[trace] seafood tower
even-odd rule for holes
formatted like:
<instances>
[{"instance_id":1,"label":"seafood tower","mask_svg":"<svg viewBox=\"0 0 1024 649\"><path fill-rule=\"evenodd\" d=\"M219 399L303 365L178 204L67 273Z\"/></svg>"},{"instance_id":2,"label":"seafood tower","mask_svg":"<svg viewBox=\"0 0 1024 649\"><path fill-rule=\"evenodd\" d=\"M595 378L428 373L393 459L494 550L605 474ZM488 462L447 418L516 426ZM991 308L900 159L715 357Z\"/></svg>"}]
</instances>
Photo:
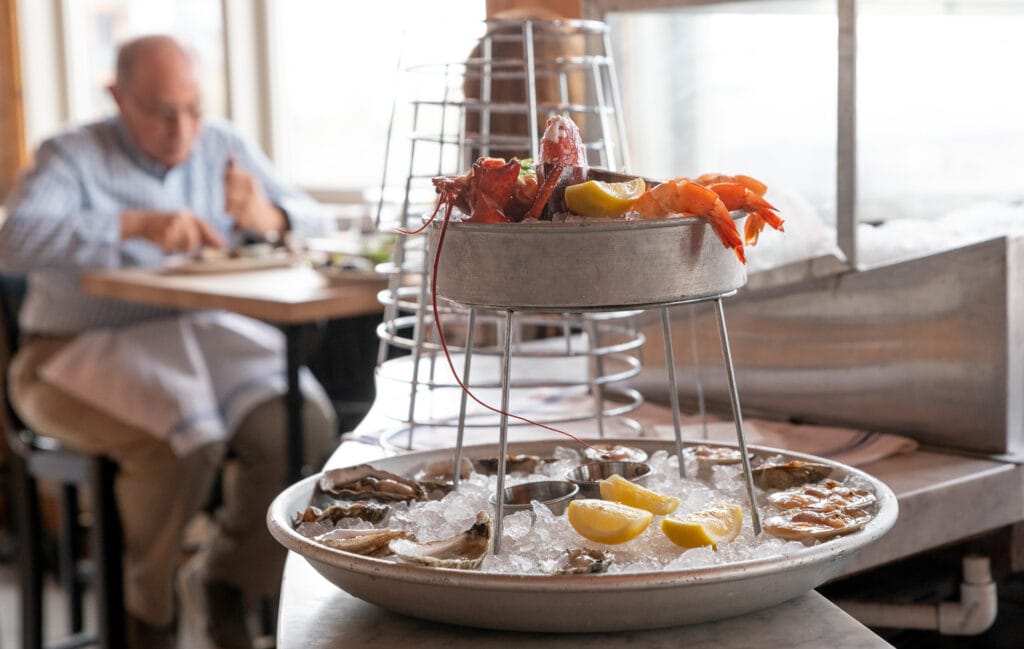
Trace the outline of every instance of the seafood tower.
<instances>
[{"instance_id":1,"label":"seafood tower","mask_svg":"<svg viewBox=\"0 0 1024 649\"><path fill-rule=\"evenodd\" d=\"M588 168L580 155L582 145L576 125L563 116L549 118L541 146L540 163L524 179L519 161L480 157L464 176L434 178L440 200L426 224L411 234L430 228L432 308L437 319L439 297L468 307L471 322L478 307L505 311L501 408L485 403L466 386L474 348L467 344L464 375L460 378L448 352L443 331L438 333L452 374L471 400L500 415L500 451L497 478L495 551L500 550L509 417L528 423L538 423L509 411L512 314L533 311L584 312L625 308L662 309L677 455L683 457L672 349L669 306L710 300L715 302L751 516L755 533L762 531L743 431L738 392L735 385L722 301L746 282L744 243L754 244L763 223L781 229L783 222L769 202L732 177L704 176L704 182L680 178L658 183L617 173L617 183L604 182L605 172ZM591 215L588 202L577 202L575 189L589 184L620 195L622 185L638 190L633 200L624 200L618 214ZM753 218L759 221L741 237L735 221ZM461 461L463 439L460 426L454 458L455 466ZM737 208L731 213L722 196ZM678 461L681 476L686 463ZM584 213L572 213L576 204Z\"/></svg>"},{"instance_id":2,"label":"seafood tower","mask_svg":"<svg viewBox=\"0 0 1024 649\"><path fill-rule=\"evenodd\" d=\"M522 218L539 188L532 167L546 145L539 139L551 114L571 115L580 126L578 163L613 170L628 167L617 81L607 46L608 26L592 21L490 20L473 56L451 64L411 67L402 72L403 87L410 88L409 112L399 102L388 150L401 150L404 132L409 131L409 164L396 166L396 183L385 175L381 192L392 185L400 196L391 212L378 218L381 231L416 230L433 209L437 191L460 196L460 212L475 212L480 220L487 219L485 203L513 183L517 195L501 206L516 218ZM473 388L494 401L499 398L501 350L496 342L503 338L504 317L501 311L478 307L467 322L464 307L443 300L433 312L425 279L430 271L424 237L398 236L393 262L383 268L389 273L389 287L379 295L386 312L378 331L380 342L377 371L378 394L389 406L377 410L396 424L384 437L385 445L398 449L452 447L461 426L470 441L483 440L498 423L497 415L471 402L460 408L461 389L437 363L442 353L437 330L446 327L448 349L461 369L466 363L465 347L474 346ZM517 370L510 379L511 401L515 409L549 425L576 423L600 435L635 436L642 427L628 416L643 400L639 392L623 384L641 371L640 349L644 341L634 322L635 310L609 310L601 312L526 312L517 317L510 350ZM517 426L512 439L544 436L544 431ZM494 160L499 154L511 159L505 164L483 163L466 179L478 157Z\"/></svg>"}]
</instances>

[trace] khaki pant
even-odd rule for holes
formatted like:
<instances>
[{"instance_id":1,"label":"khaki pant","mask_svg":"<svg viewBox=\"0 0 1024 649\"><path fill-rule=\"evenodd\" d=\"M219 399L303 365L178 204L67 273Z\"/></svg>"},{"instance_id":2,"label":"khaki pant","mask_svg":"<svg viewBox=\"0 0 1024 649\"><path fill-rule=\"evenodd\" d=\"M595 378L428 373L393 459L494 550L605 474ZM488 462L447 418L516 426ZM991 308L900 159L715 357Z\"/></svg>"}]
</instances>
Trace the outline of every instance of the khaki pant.
<instances>
[{"instance_id":1,"label":"khaki pant","mask_svg":"<svg viewBox=\"0 0 1024 649\"><path fill-rule=\"evenodd\" d=\"M209 444L184 457L177 457L165 442L100 412L39 379L37 369L71 340L67 338L33 338L23 344L10 369L11 396L19 415L34 430L79 451L110 456L120 466L116 481L116 496L123 529L126 607L130 614L152 625L168 626L174 618L174 574L180 562L185 526L204 504L229 448L233 457L223 473L223 505L216 514L204 561L208 578L233 585L248 593L272 594L278 591L286 551L268 533L264 520L270 501L285 487L287 474L285 445L286 413L283 397L260 404L243 421L229 443ZM306 457L309 464L317 467L335 447L335 417L330 403L307 395L303 411Z\"/></svg>"}]
</instances>

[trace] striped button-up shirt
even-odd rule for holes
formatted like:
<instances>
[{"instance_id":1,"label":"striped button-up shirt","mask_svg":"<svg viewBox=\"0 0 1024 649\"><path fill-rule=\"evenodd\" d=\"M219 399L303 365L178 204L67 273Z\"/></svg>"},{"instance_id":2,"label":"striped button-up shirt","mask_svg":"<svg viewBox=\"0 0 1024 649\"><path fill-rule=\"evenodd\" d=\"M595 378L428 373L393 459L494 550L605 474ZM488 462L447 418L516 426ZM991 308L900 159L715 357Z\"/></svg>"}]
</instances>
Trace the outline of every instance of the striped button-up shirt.
<instances>
[{"instance_id":1,"label":"striped button-up shirt","mask_svg":"<svg viewBox=\"0 0 1024 649\"><path fill-rule=\"evenodd\" d=\"M79 288L82 270L161 265L165 256L159 247L143 239L120 240L120 218L125 210L173 211L187 208L210 223L228 241L239 239L231 216L225 212L224 172L229 158L255 177L271 202L287 214L291 230L300 237L321 233L329 222L326 211L311 198L279 181L264 154L224 123L207 121L203 126L187 161L168 169L151 161L132 143L120 119L115 117L60 134L41 144L34 165L9 198L6 219L0 231L0 271L28 276L28 293L21 311L21 328L28 333L72 334L96 327L119 326L172 312L157 308L88 296Z\"/></svg>"}]
</instances>

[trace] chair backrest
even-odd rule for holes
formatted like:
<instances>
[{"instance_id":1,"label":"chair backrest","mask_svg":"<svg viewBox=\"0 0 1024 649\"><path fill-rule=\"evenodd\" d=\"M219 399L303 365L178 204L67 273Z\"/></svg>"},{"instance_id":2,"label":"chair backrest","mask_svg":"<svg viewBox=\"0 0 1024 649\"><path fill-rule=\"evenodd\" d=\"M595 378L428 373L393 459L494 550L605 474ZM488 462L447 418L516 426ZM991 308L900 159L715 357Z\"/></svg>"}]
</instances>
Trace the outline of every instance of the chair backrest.
<instances>
[{"instance_id":1,"label":"chair backrest","mask_svg":"<svg viewBox=\"0 0 1024 649\"><path fill-rule=\"evenodd\" d=\"M18 320L21 304L25 296L27 288L27 281L25 276L4 274L0 273L0 324L3 328L3 343L5 347L4 351L8 358L13 356L17 349L20 332Z\"/></svg>"},{"instance_id":2,"label":"chair backrest","mask_svg":"<svg viewBox=\"0 0 1024 649\"><path fill-rule=\"evenodd\" d=\"M0 357L0 384L3 388L3 399L8 420L17 428L23 428L22 423L15 412L11 403L6 385L8 365L18 349L20 334L18 319L20 308L27 290L27 282L24 276L4 274L0 273L0 325L2 329Z\"/></svg>"}]
</instances>

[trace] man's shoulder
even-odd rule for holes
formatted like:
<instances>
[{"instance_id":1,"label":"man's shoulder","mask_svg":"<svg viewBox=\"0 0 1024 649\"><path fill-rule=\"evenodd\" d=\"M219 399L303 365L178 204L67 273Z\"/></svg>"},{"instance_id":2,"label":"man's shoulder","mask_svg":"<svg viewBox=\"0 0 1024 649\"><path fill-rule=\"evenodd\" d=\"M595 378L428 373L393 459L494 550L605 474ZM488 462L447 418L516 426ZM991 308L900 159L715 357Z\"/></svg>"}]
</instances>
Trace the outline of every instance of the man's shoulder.
<instances>
[{"instance_id":1,"label":"man's shoulder","mask_svg":"<svg viewBox=\"0 0 1024 649\"><path fill-rule=\"evenodd\" d=\"M200 138L203 141L229 147L237 147L243 142L243 138L239 132L227 120L212 118L214 119L207 119L204 123Z\"/></svg>"},{"instance_id":2,"label":"man's shoulder","mask_svg":"<svg viewBox=\"0 0 1024 649\"><path fill-rule=\"evenodd\" d=\"M63 154L72 156L98 154L114 145L116 125L110 120L102 120L86 124L70 127L59 132L44 140L40 147L41 150L51 149L59 151Z\"/></svg>"}]
</instances>

